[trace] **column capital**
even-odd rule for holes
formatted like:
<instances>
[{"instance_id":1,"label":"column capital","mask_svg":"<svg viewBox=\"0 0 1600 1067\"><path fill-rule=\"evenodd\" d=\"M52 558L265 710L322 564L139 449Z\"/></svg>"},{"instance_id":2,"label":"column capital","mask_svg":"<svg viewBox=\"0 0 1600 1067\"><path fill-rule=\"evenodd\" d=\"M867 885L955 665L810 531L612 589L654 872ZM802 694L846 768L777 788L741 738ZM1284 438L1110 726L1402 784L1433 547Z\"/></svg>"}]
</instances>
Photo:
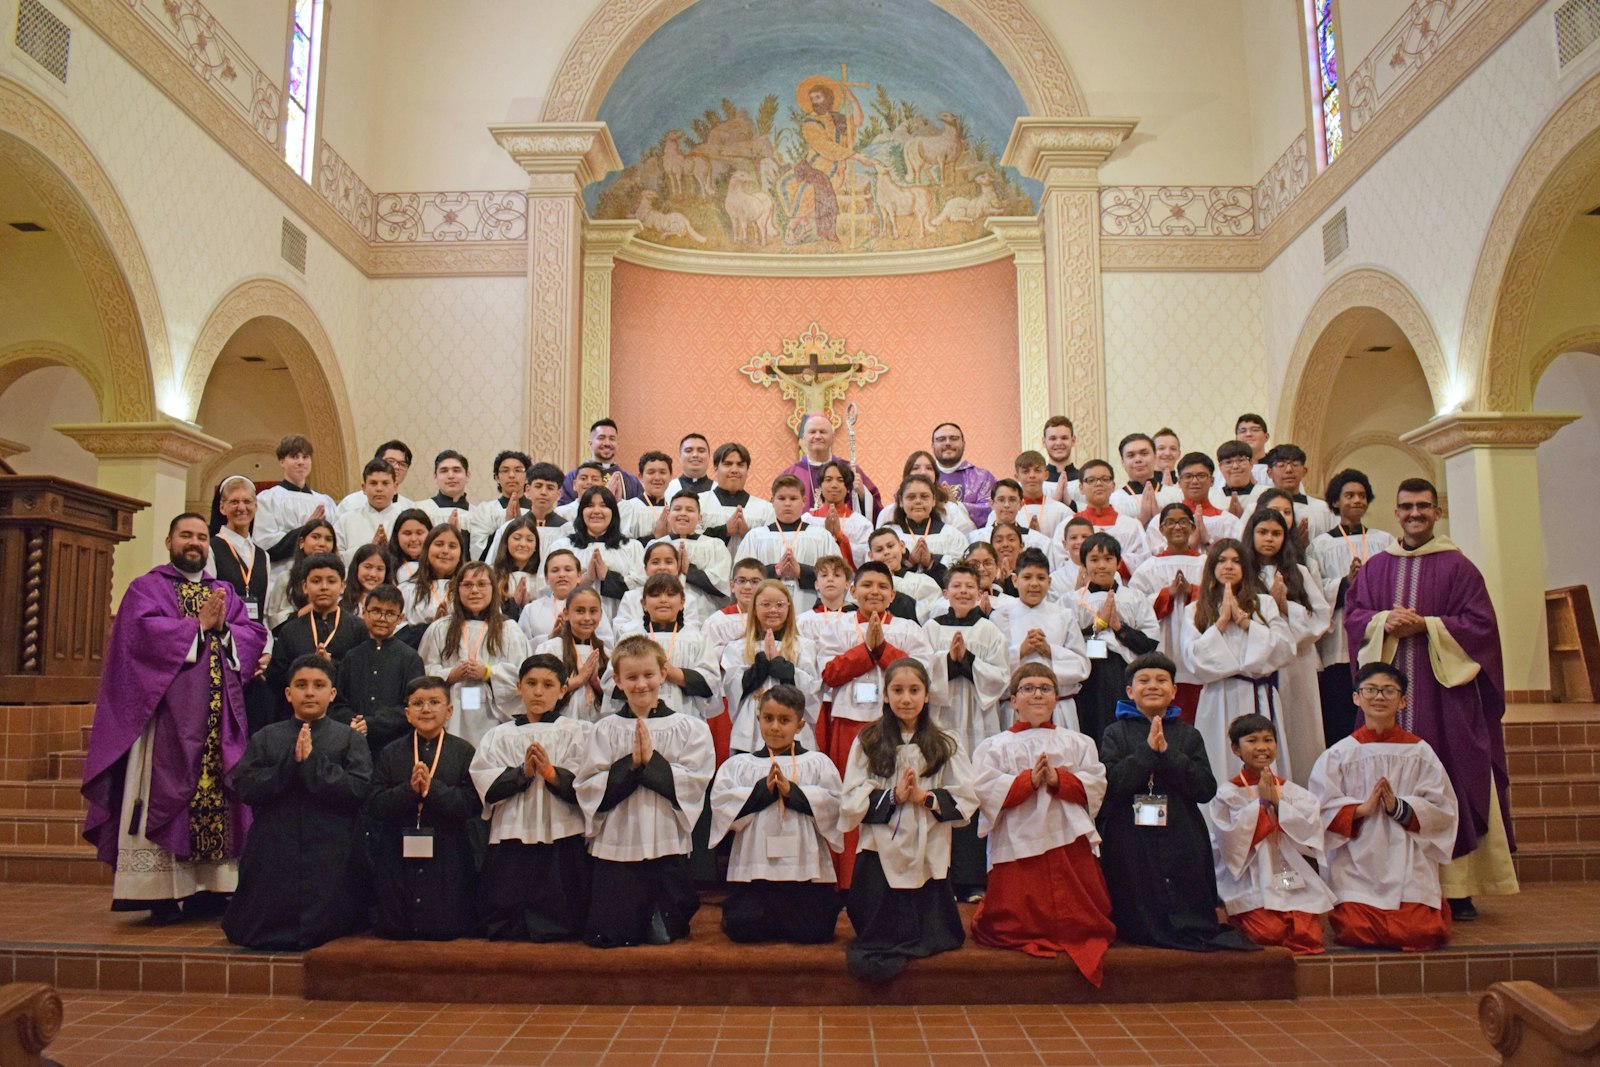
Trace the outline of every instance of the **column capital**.
<instances>
[{"instance_id":1,"label":"column capital","mask_svg":"<svg viewBox=\"0 0 1600 1067\"><path fill-rule=\"evenodd\" d=\"M1472 448L1534 449L1563 427L1581 417L1578 413L1487 412L1457 412L1438 416L1421 426L1399 436L1403 442L1421 447L1435 455L1447 458Z\"/></svg>"},{"instance_id":2,"label":"column capital","mask_svg":"<svg viewBox=\"0 0 1600 1067\"><path fill-rule=\"evenodd\" d=\"M1115 118L1022 116L1016 119L1001 161L1002 165L1015 168L1027 177L1045 183L1047 193L1052 188L1099 188L1099 167L1127 139L1139 120L1125 117Z\"/></svg>"},{"instance_id":3,"label":"column capital","mask_svg":"<svg viewBox=\"0 0 1600 1067\"><path fill-rule=\"evenodd\" d=\"M984 221L985 227L998 238L1012 252L1016 262L1020 265L1042 264L1044 255L1044 233L1042 221L1036 215L1023 216L989 216Z\"/></svg>"},{"instance_id":4,"label":"column capital","mask_svg":"<svg viewBox=\"0 0 1600 1067\"><path fill-rule=\"evenodd\" d=\"M495 140L530 176L532 187L541 187L540 177L564 179L578 190L620 168L622 164L606 122L574 122L569 123L498 124L487 127Z\"/></svg>"},{"instance_id":5,"label":"column capital","mask_svg":"<svg viewBox=\"0 0 1600 1067\"><path fill-rule=\"evenodd\" d=\"M159 458L190 466L220 454L230 447L228 443L208 435L192 424L175 420L158 420L147 422L122 422L55 425L54 429L78 443L80 447L101 459Z\"/></svg>"},{"instance_id":6,"label":"column capital","mask_svg":"<svg viewBox=\"0 0 1600 1067\"><path fill-rule=\"evenodd\" d=\"M615 255L633 239L642 229L642 222L634 219L604 220L593 220L585 216L582 220L582 241L584 266L609 269L613 263Z\"/></svg>"}]
</instances>

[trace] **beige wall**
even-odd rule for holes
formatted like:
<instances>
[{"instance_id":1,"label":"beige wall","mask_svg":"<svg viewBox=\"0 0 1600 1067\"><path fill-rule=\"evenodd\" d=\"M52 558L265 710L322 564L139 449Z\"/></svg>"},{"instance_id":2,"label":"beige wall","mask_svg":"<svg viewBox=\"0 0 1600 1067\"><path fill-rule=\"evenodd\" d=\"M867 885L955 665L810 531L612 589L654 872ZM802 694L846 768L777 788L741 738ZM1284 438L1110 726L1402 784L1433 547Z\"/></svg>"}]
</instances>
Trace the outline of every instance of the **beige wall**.
<instances>
[{"instance_id":1,"label":"beige wall","mask_svg":"<svg viewBox=\"0 0 1600 1067\"><path fill-rule=\"evenodd\" d=\"M1306 127L1309 73L1299 41L1302 31L1302 0L1251 0L1246 5L1246 17L1242 20L1243 50L1249 107L1251 149L1247 182L1253 183L1268 171L1284 151Z\"/></svg>"},{"instance_id":2,"label":"beige wall","mask_svg":"<svg viewBox=\"0 0 1600 1067\"><path fill-rule=\"evenodd\" d=\"M204 0L204 5L227 32L280 89L286 88L287 54L292 0ZM348 0L334 0L342 8Z\"/></svg>"},{"instance_id":3,"label":"beige wall","mask_svg":"<svg viewBox=\"0 0 1600 1067\"><path fill-rule=\"evenodd\" d=\"M1596 610L1600 612L1600 556L1595 549L1595 492L1600 489L1595 476L1595 449L1600 437L1600 359L1587 353L1569 353L1561 357L1546 370L1535 388L1535 410L1580 412L1580 420L1565 427L1538 448L1538 465L1545 557L1545 588L1579 584L1587 585Z\"/></svg>"},{"instance_id":4,"label":"beige wall","mask_svg":"<svg viewBox=\"0 0 1600 1067\"><path fill-rule=\"evenodd\" d=\"M1382 39L1409 8L1417 6L1409 0L1336 0L1338 25L1341 35L1340 44L1344 54L1340 58L1341 68L1346 77Z\"/></svg>"},{"instance_id":5,"label":"beige wall","mask_svg":"<svg viewBox=\"0 0 1600 1067\"><path fill-rule=\"evenodd\" d=\"M377 0L336 0L326 27L322 90L321 135L370 186L378 167L379 123L374 120L387 109L384 94L384 4Z\"/></svg>"},{"instance_id":6,"label":"beige wall","mask_svg":"<svg viewBox=\"0 0 1600 1067\"><path fill-rule=\"evenodd\" d=\"M27 444L31 450L15 455L8 461L19 474L51 474L91 484L96 482L98 464L94 456L79 447L77 443L52 429L55 424L99 422L99 408L90 385L73 370L63 367L44 367L24 375L0 396L0 426L4 437Z\"/></svg>"}]
</instances>

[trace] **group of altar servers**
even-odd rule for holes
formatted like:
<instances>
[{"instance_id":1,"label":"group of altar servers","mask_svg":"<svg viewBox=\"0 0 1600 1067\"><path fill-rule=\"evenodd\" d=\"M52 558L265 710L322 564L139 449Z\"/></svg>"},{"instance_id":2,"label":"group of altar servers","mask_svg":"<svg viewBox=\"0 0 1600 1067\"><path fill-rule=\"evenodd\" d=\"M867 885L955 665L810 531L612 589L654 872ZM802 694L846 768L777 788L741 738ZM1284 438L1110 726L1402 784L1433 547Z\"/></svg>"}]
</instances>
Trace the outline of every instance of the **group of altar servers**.
<instances>
[{"instance_id":1,"label":"group of altar servers","mask_svg":"<svg viewBox=\"0 0 1600 1067\"><path fill-rule=\"evenodd\" d=\"M1408 679L1383 662L1353 673L1339 615L1348 581L1390 538L1360 524L1373 490L1360 471L1340 471L1321 502L1298 492L1306 456L1291 444L1259 457L1244 439L1141 467L1160 442L1137 434L1121 443L1127 482L1117 488L1110 463L1022 452L1013 478L991 479L981 524L940 478L951 468L925 452L910 458L892 505L868 522L853 465L835 459L775 478L765 500L745 490L751 458L743 446L684 439L678 454L712 457L675 478L667 453L645 453L635 478L599 457L568 473L510 450L493 461L499 499L467 504L468 458L450 449L434 458L436 495L415 505L398 494L412 455L398 440L380 446L357 491L338 503L307 488L312 446L296 436L279 445L284 481L260 494L242 477L220 485L210 572L231 584L273 634L246 692L252 738L230 781L256 817L223 929L256 948L302 948L363 925L394 938L580 939L602 948L686 937L701 886L726 878L723 929L733 941L830 941L842 906L857 934L846 952L853 974L878 982L965 939L957 900L975 901L974 940L1046 956L1066 953L1092 983L1112 940L1203 951L1275 944L1321 952L1324 913L1343 943L1427 949L1449 936L1438 873L1456 838L1456 796L1431 746L1396 725Z\"/></svg>"}]
</instances>

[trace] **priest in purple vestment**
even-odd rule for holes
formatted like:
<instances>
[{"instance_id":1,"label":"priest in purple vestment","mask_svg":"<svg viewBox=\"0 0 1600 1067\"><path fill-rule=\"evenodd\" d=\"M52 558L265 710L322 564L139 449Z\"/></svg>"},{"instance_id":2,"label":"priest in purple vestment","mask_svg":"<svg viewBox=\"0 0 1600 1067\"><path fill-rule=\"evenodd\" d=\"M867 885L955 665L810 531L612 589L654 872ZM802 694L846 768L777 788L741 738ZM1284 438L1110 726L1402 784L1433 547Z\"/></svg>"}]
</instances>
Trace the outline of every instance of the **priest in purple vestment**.
<instances>
[{"instance_id":1,"label":"priest in purple vestment","mask_svg":"<svg viewBox=\"0 0 1600 1067\"><path fill-rule=\"evenodd\" d=\"M993 473L964 460L964 434L959 425L946 422L935 427L932 437L932 451L938 470L938 480L948 489L952 499L964 504L975 526L981 529L988 524L990 512L990 493L996 480Z\"/></svg>"},{"instance_id":2,"label":"priest in purple vestment","mask_svg":"<svg viewBox=\"0 0 1600 1067\"><path fill-rule=\"evenodd\" d=\"M802 422L800 440L806 455L780 473L794 476L800 479L808 494L808 507L820 505L821 468L832 460L848 466L850 460L833 455L835 430L828 416L821 413L809 413ZM871 511L865 514L869 522L874 522L883 507L878 488L863 470L856 469L857 497L863 488L870 498Z\"/></svg>"},{"instance_id":3,"label":"priest in purple vestment","mask_svg":"<svg viewBox=\"0 0 1600 1067\"><path fill-rule=\"evenodd\" d=\"M250 813L228 786L228 775L243 753L248 738L240 667L254 674L268 635L227 583L204 577L210 535L204 516L186 512L172 520L165 543L171 560L131 582L119 607L105 654L81 789L89 807L83 835L96 846L98 857L114 868L113 910L150 911L153 923L177 921L187 912L219 908L222 895L233 892Z\"/></svg>"},{"instance_id":4,"label":"priest in purple vestment","mask_svg":"<svg viewBox=\"0 0 1600 1067\"><path fill-rule=\"evenodd\" d=\"M1441 870L1441 884L1457 919L1474 918L1473 893L1500 895L1518 892L1511 854L1515 847L1509 803L1509 776L1502 729L1505 699L1501 646L1494 609L1480 572L1447 538L1433 534L1440 515L1437 490L1425 479L1406 479L1398 487L1396 513L1404 536L1363 563L1345 596L1345 621L1353 670L1373 661L1387 661L1406 671L1410 688L1397 724L1428 742L1444 764L1456 793L1460 815L1452 862Z\"/></svg>"}]
</instances>

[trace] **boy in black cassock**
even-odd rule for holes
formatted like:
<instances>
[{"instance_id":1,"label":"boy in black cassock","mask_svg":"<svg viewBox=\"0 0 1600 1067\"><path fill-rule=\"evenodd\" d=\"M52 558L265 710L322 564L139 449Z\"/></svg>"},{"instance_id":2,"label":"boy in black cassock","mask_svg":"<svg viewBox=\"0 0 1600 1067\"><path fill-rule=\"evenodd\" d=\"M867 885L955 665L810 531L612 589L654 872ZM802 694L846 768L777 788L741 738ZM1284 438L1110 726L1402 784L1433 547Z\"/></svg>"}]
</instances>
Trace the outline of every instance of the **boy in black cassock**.
<instances>
[{"instance_id":1,"label":"boy in black cassock","mask_svg":"<svg viewBox=\"0 0 1600 1067\"><path fill-rule=\"evenodd\" d=\"M368 800L368 813L381 822L375 852L377 910L373 931L382 938L449 940L472 933L475 925L475 857L471 825L481 811L481 801L468 772L475 752L467 741L444 732L453 710L446 681L426 675L407 684L405 713L413 731L385 747L374 764L374 788Z\"/></svg>"},{"instance_id":2,"label":"boy in black cassock","mask_svg":"<svg viewBox=\"0 0 1600 1067\"><path fill-rule=\"evenodd\" d=\"M291 578L300 582L309 610L292 616L274 630L274 648L266 675L267 686L275 693L288 691L291 665L304 655L317 653L331 660L330 669L335 668L346 652L366 639L367 633L359 618L343 615L340 600L345 586L345 567L340 557L332 553L320 553L304 558ZM291 717L290 700L280 699L276 722Z\"/></svg>"},{"instance_id":3,"label":"boy in black cassock","mask_svg":"<svg viewBox=\"0 0 1600 1067\"><path fill-rule=\"evenodd\" d=\"M364 918L364 898L358 878L357 816L370 788L372 765L366 742L354 729L325 717L335 692L329 660L314 654L298 658L290 668L287 695L293 717L267 726L253 736L232 775L233 790L252 808L254 820L240 863L239 885L222 920L222 930L231 942L255 949L305 950L354 930Z\"/></svg>"},{"instance_id":4,"label":"boy in black cassock","mask_svg":"<svg viewBox=\"0 0 1600 1067\"><path fill-rule=\"evenodd\" d=\"M328 715L353 727L366 735L369 749L376 757L393 741L410 732L404 710L407 684L426 673L418 651L394 637L404 615L404 596L397 586L385 582L367 593L362 616L368 639L350 648L338 662L335 672L337 695Z\"/></svg>"},{"instance_id":5,"label":"boy in black cassock","mask_svg":"<svg viewBox=\"0 0 1600 1067\"><path fill-rule=\"evenodd\" d=\"M1127 664L1127 699L1118 702L1115 721L1105 728L1099 754L1107 770L1108 788L1096 821L1102 838L1101 858L1119 939L1130 943L1195 951L1257 948L1238 931L1217 922L1218 897L1208 831L1201 809L1218 791L1201 735L1178 717L1174 663L1161 653L1146 653Z\"/></svg>"}]
</instances>

